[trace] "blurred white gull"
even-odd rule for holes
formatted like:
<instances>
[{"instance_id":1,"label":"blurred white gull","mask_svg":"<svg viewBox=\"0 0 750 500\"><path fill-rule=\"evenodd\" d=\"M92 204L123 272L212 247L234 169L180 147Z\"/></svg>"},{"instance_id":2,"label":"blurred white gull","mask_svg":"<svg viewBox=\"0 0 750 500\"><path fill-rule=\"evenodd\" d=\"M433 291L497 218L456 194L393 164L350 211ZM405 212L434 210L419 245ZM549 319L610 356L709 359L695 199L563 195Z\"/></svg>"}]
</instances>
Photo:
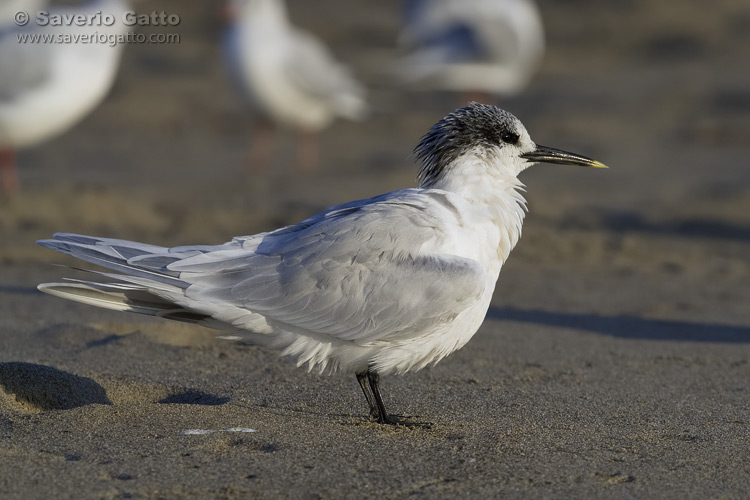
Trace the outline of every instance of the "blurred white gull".
<instances>
[{"instance_id":1,"label":"blurred white gull","mask_svg":"<svg viewBox=\"0 0 750 500\"><path fill-rule=\"evenodd\" d=\"M19 37L30 35L52 36L85 35L115 36L127 32L128 28L120 20L128 5L124 0L96 0L77 6L50 10L48 14L93 14L99 11L116 16L116 22L111 26L100 25L82 26L39 26L36 22L36 11L41 3L37 0L29 1L13 0L13 9L28 11L31 21L21 28L11 21L0 29L0 180L6 194L18 190L18 179L14 158L14 151L36 145L68 130L94 109L104 98L112 85L120 59L122 44L111 45L105 41L62 43L22 41ZM9 10L4 6L2 13Z\"/></svg>"},{"instance_id":2,"label":"blurred white gull","mask_svg":"<svg viewBox=\"0 0 750 500\"><path fill-rule=\"evenodd\" d=\"M168 248L128 241L61 233L38 244L115 271L102 273L111 282L73 281L38 285L43 292L101 307L210 326L265 347L277 349L313 370L354 373L368 401L372 418L382 423L399 423L387 414L379 389L379 376L415 371L435 363L466 344L483 322L502 266L519 239L526 207L518 174L536 162L605 167L590 158L535 144L522 124L514 115L493 106L473 103L442 118L425 136L414 151L421 164L418 188L398 191L333 207L294 225L266 233L239 237L223 245Z\"/></svg>"},{"instance_id":3,"label":"blurred white gull","mask_svg":"<svg viewBox=\"0 0 750 500\"><path fill-rule=\"evenodd\" d=\"M226 31L223 46L226 61L231 75L245 95L256 114L263 121L256 124L251 151L251 165L255 168L265 168L269 160L272 124L293 128L299 131L298 167L308 170L314 169L317 163L317 151L315 134L339 117L357 121L364 118L367 111L364 90L345 67L336 61L325 46L317 39L290 24L284 2L280 0L229 0L227 5L229 26Z\"/></svg>"},{"instance_id":4,"label":"blurred white gull","mask_svg":"<svg viewBox=\"0 0 750 500\"><path fill-rule=\"evenodd\" d=\"M404 0L405 24L401 38L409 53L395 64L395 73L400 82L412 85L419 90L449 90L470 94L477 93L510 96L517 94L525 88L540 65L544 54L544 32L540 13L533 0Z\"/></svg>"}]
</instances>

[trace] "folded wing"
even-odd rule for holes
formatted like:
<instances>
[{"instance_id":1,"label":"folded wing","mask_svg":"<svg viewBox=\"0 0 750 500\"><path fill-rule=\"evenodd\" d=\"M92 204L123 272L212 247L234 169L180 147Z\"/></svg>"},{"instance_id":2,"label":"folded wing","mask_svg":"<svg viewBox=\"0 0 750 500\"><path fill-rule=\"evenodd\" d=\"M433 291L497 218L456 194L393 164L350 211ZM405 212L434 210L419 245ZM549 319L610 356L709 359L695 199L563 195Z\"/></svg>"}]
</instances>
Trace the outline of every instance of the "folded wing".
<instances>
[{"instance_id":1,"label":"folded wing","mask_svg":"<svg viewBox=\"0 0 750 500\"><path fill-rule=\"evenodd\" d=\"M406 338L453 319L481 299L489 280L478 262L458 256L423 252L423 248L442 237L431 200L408 191L332 208L294 226L254 237L238 238L222 246L166 248L116 240L69 235L59 235L40 244L123 273L120 278L129 284L125 292L135 297L135 290L156 294L160 300L148 302L144 296L136 295L140 305L169 308L172 301L182 309L217 319L231 318L232 327L252 329L260 314L270 328L266 334L280 331L360 343ZM98 287L88 286L84 290L91 304ZM446 227L444 216L441 227Z\"/></svg>"}]
</instances>

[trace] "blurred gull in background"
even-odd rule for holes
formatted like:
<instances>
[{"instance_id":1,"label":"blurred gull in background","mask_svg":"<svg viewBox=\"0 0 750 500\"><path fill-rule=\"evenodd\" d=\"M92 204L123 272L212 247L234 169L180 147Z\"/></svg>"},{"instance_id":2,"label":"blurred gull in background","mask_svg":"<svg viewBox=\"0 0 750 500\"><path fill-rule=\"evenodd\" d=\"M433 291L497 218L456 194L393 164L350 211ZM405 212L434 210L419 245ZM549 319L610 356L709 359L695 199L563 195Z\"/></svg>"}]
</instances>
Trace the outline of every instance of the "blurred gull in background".
<instances>
[{"instance_id":1,"label":"blurred gull in background","mask_svg":"<svg viewBox=\"0 0 750 500\"><path fill-rule=\"evenodd\" d=\"M544 52L544 34L542 21L538 9L533 0L404 0L405 25L400 40L409 53L395 63L395 76L400 82L421 90L446 90L462 92L462 101L472 100L485 101L492 95L515 95L525 88L540 65Z\"/></svg>"},{"instance_id":2,"label":"blurred gull in background","mask_svg":"<svg viewBox=\"0 0 750 500\"><path fill-rule=\"evenodd\" d=\"M318 155L315 134L338 117L354 120L363 119L367 111L364 90L345 67L336 61L325 46L313 36L294 27L289 22L285 5L282 0L230 0L227 5L229 25L224 38L224 54L232 77L245 94L260 120L255 128L250 161L253 168L259 169L267 167L270 156L272 125L281 125L299 130L297 156L299 169L310 171L316 168Z\"/></svg>"},{"instance_id":3,"label":"blurred gull in background","mask_svg":"<svg viewBox=\"0 0 750 500\"><path fill-rule=\"evenodd\" d=\"M0 178L3 190L8 194L17 191L19 186L13 151L36 145L68 130L94 109L104 98L112 85L120 59L122 44L109 44L106 37L125 33L129 29L121 22L121 15L129 6L124 0L96 0L77 6L51 10L49 14L93 14L99 11L116 17L117 22L108 27L102 23L85 26L39 26L36 22L36 13L45 3L38 0L13 0L12 4L4 4L0 12L4 24L0 28ZM49 41L45 43L19 40L19 36L32 35L82 35L95 33L105 38L91 42L56 43ZM29 23L21 27L12 20L17 11L26 11L30 17Z\"/></svg>"}]
</instances>

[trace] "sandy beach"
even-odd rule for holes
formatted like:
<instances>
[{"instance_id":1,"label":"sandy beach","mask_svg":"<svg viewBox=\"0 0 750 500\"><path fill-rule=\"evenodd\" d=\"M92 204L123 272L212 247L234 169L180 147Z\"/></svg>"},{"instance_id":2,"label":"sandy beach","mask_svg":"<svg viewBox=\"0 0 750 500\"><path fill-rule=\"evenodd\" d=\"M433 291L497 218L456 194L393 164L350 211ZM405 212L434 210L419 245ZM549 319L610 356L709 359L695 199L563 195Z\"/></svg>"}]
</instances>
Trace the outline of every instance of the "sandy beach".
<instances>
[{"instance_id":1,"label":"sandy beach","mask_svg":"<svg viewBox=\"0 0 750 500\"><path fill-rule=\"evenodd\" d=\"M410 93L391 84L383 68L396 54L399 2L289 1L294 22L320 35L370 88L372 119L358 124L338 122L320 135L321 171L302 175L293 167L292 133L282 133L276 143L272 168L263 176L247 169L251 119L223 70L218 43L222 27L212 2L155 0L147 8L180 15L180 44L127 45L116 83L107 100L74 130L18 156L22 190L17 196L0 198L0 498L578 498L741 499L750 497L750 69L750 7L745 0L718 0L710 5L670 1L539 1L548 34L544 67L524 94L496 102L519 117L538 143L586 154L611 166L608 171L539 165L522 174L529 204L523 237L502 270L487 320L465 347L433 368L380 381L389 410L420 426L383 426L367 421L367 406L353 375L311 375L280 356L242 343L216 339L212 330L78 305L36 291L37 283L87 275L64 267L80 263L33 244L59 231L123 238L164 245L209 244L294 223L330 205L415 185L416 167L409 155L424 131L459 104L453 93Z\"/></svg>"}]
</instances>

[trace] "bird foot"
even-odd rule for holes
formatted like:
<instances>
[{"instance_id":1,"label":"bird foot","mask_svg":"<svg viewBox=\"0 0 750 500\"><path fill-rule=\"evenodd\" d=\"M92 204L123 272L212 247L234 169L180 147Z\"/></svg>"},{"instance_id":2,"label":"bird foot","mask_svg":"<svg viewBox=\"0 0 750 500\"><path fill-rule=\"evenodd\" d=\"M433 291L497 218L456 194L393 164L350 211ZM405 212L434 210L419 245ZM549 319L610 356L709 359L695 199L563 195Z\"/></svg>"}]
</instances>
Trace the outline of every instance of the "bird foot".
<instances>
[{"instance_id":1,"label":"bird foot","mask_svg":"<svg viewBox=\"0 0 750 500\"><path fill-rule=\"evenodd\" d=\"M386 414L384 418L381 418L379 412L371 412L370 417L370 421L380 424L407 427L419 427L428 429L432 427L432 423L420 422L414 422L407 419L410 417L396 416Z\"/></svg>"},{"instance_id":2,"label":"bird foot","mask_svg":"<svg viewBox=\"0 0 750 500\"><path fill-rule=\"evenodd\" d=\"M399 419L386 414L385 416L381 416L380 412L376 411L371 411L370 416L370 421L376 422L380 424L395 425L399 425Z\"/></svg>"}]
</instances>

